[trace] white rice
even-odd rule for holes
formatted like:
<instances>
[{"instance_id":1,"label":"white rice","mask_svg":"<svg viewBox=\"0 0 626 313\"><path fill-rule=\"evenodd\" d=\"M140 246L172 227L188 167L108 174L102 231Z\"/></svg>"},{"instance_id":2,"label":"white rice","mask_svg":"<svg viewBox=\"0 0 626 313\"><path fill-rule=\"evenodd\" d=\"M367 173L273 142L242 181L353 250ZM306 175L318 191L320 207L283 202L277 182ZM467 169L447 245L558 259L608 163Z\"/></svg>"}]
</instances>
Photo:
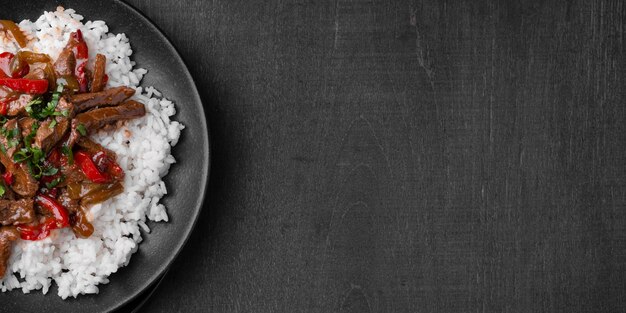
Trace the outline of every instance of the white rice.
<instances>
[{"instance_id":1,"label":"white rice","mask_svg":"<svg viewBox=\"0 0 626 313\"><path fill-rule=\"evenodd\" d=\"M169 151L177 142L184 125L169 119L176 111L173 103L165 98L153 87L142 88L138 86L146 70L134 67L135 63L129 59L132 53L128 38L123 34L110 34L104 21L89 21L82 23L83 17L72 10L59 7L53 12L46 12L34 22L24 20L18 24L30 40L28 50L48 54L55 60L67 42L71 32L80 29L89 47L90 66L99 52L107 57L106 73L109 77L109 87L124 85L136 88L137 92L133 98L145 104L147 113L145 117L133 120L114 132L102 133L93 136L95 140L117 153L119 165L125 170L124 193L90 209L90 218L95 230L92 236L86 239L77 239L70 229L55 230L50 237L40 241L30 241L18 240L14 246L7 271L0 283L1 291L20 289L25 293L40 289L47 294L53 280L58 287L58 296L64 299L82 294L98 293L98 285L109 283L108 276L116 272L119 267L127 265L142 239L141 231L150 232L145 219L153 221L168 221L168 216L164 207L158 200L168 192L162 180L175 160ZM12 39L0 33L0 52L17 52L18 47Z\"/></svg>"}]
</instances>

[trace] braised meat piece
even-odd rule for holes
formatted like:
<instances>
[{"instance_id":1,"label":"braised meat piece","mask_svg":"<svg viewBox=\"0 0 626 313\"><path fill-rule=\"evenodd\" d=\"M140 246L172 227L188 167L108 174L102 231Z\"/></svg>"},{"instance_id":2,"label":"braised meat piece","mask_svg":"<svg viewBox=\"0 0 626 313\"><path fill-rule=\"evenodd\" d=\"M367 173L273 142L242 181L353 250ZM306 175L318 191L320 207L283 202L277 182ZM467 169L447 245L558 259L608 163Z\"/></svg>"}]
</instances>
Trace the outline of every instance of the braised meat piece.
<instances>
[{"instance_id":1,"label":"braised meat piece","mask_svg":"<svg viewBox=\"0 0 626 313\"><path fill-rule=\"evenodd\" d=\"M89 153L89 154L94 155L100 152L104 152L109 158L116 159L116 154L112 151L95 142L88 137L81 136L77 141L76 144L81 148Z\"/></svg>"},{"instance_id":2,"label":"braised meat piece","mask_svg":"<svg viewBox=\"0 0 626 313\"><path fill-rule=\"evenodd\" d=\"M95 109L82 113L77 114L75 118L72 121L72 128L73 130L81 124L88 132L100 129L106 125L121 121L133 119L144 116L146 111L143 104L133 100L129 100L120 104L119 106Z\"/></svg>"},{"instance_id":3,"label":"braised meat piece","mask_svg":"<svg viewBox=\"0 0 626 313\"><path fill-rule=\"evenodd\" d=\"M56 143L61 140L69 128L70 124L69 120L65 118L60 118L59 121L55 121L53 118L49 118L41 123L41 125L38 129L35 137L33 145L41 149L45 153L49 152ZM56 123L51 127L52 123Z\"/></svg>"},{"instance_id":4,"label":"braised meat piece","mask_svg":"<svg viewBox=\"0 0 626 313\"><path fill-rule=\"evenodd\" d=\"M91 92L99 92L103 90L105 86L106 82L106 76L105 72L106 58L103 54L97 54L94 65L93 77L91 85Z\"/></svg>"},{"instance_id":5,"label":"braised meat piece","mask_svg":"<svg viewBox=\"0 0 626 313\"><path fill-rule=\"evenodd\" d=\"M12 248L12 243L20 237L19 232L13 227L8 227L0 227L0 277L3 277L6 271Z\"/></svg>"},{"instance_id":6,"label":"braised meat piece","mask_svg":"<svg viewBox=\"0 0 626 313\"><path fill-rule=\"evenodd\" d=\"M17 194L23 197L30 198L34 196L39 188L39 182L31 175L30 170L26 164L22 163L17 163L11 168L7 168L7 170L11 171L14 177L14 181L11 185L12 190Z\"/></svg>"},{"instance_id":7,"label":"braised meat piece","mask_svg":"<svg viewBox=\"0 0 626 313\"><path fill-rule=\"evenodd\" d=\"M121 86L122 87L117 87L98 92L77 94L72 96L70 100L76 107L77 112L82 112L97 107L114 106L126 100L134 95L135 90L129 87Z\"/></svg>"},{"instance_id":8,"label":"braised meat piece","mask_svg":"<svg viewBox=\"0 0 626 313\"><path fill-rule=\"evenodd\" d=\"M20 129L22 138L24 138L30 135L33 129L33 124L37 123L39 126L39 122L35 119L30 117L23 117L18 120L18 124Z\"/></svg>"},{"instance_id":9,"label":"braised meat piece","mask_svg":"<svg viewBox=\"0 0 626 313\"><path fill-rule=\"evenodd\" d=\"M76 64L76 59L74 54L70 48L64 48L53 65L56 75L60 77L65 77L69 76L74 75Z\"/></svg>"},{"instance_id":10,"label":"braised meat piece","mask_svg":"<svg viewBox=\"0 0 626 313\"><path fill-rule=\"evenodd\" d=\"M18 200L0 200L0 224L5 225L12 225L25 224L33 222L35 217L35 212L33 206L33 199L20 199Z\"/></svg>"},{"instance_id":11,"label":"braised meat piece","mask_svg":"<svg viewBox=\"0 0 626 313\"><path fill-rule=\"evenodd\" d=\"M25 109L30 101L32 101L35 97L35 95L27 94L21 94L15 99L9 102L8 107L7 116L12 116L10 117L19 116L25 116L26 114Z\"/></svg>"}]
</instances>

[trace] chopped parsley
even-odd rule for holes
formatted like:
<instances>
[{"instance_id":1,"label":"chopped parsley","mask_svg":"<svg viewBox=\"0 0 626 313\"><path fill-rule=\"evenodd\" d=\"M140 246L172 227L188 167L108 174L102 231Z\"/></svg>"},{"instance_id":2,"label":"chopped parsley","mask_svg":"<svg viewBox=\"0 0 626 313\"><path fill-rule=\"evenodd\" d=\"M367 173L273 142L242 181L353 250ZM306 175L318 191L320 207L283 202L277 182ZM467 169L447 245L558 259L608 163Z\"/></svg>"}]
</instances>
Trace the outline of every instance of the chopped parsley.
<instances>
[{"instance_id":1,"label":"chopped parsley","mask_svg":"<svg viewBox=\"0 0 626 313\"><path fill-rule=\"evenodd\" d=\"M58 173L59 169L55 167L50 167L52 166L45 168L42 172L42 176L52 176Z\"/></svg>"},{"instance_id":2,"label":"chopped parsley","mask_svg":"<svg viewBox=\"0 0 626 313\"><path fill-rule=\"evenodd\" d=\"M0 130L0 135L2 135L6 140L6 146L2 143L0 143L0 150L2 150L5 154L7 149L10 149L16 147L19 143L19 137L20 133L18 128L16 127L15 127L10 130L5 127L7 126L3 126Z\"/></svg>"},{"instance_id":3,"label":"chopped parsley","mask_svg":"<svg viewBox=\"0 0 626 313\"><path fill-rule=\"evenodd\" d=\"M23 140L26 147L31 147L33 139L36 135L37 131L39 127L39 124L36 120L31 126L31 130L29 134Z\"/></svg>"},{"instance_id":4,"label":"chopped parsley","mask_svg":"<svg viewBox=\"0 0 626 313\"><path fill-rule=\"evenodd\" d=\"M42 97L38 97L30 101L27 105L25 109L29 116L41 120L51 116L69 116L68 110L56 111L56 108L60 98L60 96L64 88L64 84L58 84L56 89L51 98L49 102L45 103Z\"/></svg>"},{"instance_id":5,"label":"chopped parsley","mask_svg":"<svg viewBox=\"0 0 626 313\"><path fill-rule=\"evenodd\" d=\"M0 130L0 134L2 134L7 140L7 148L10 149L17 146L19 143L19 139L18 139L20 134L19 130L16 126L10 130L9 131L6 127L2 127Z\"/></svg>"},{"instance_id":6,"label":"chopped parsley","mask_svg":"<svg viewBox=\"0 0 626 313\"><path fill-rule=\"evenodd\" d=\"M51 189L55 187L63 180L63 176L60 176L56 178L55 179L48 183L46 183L46 187L47 189Z\"/></svg>"},{"instance_id":7,"label":"chopped parsley","mask_svg":"<svg viewBox=\"0 0 626 313\"><path fill-rule=\"evenodd\" d=\"M82 124L78 124L78 126L76 128L78 131L82 136L86 136L87 134L87 132L85 126Z\"/></svg>"},{"instance_id":8,"label":"chopped parsley","mask_svg":"<svg viewBox=\"0 0 626 313\"><path fill-rule=\"evenodd\" d=\"M62 145L61 150L62 153L67 156L68 160L68 164L73 164L73 153L71 149L66 145Z\"/></svg>"},{"instance_id":9,"label":"chopped parsley","mask_svg":"<svg viewBox=\"0 0 626 313\"><path fill-rule=\"evenodd\" d=\"M43 165L44 157L45 157L44 152L40 149L36 147L29 147L21 149L14 154L13 159L16 163L21 162L25 162L34 178L39 180L44 173L49 173L52 171Z\"/></svg>"}]
</instances>

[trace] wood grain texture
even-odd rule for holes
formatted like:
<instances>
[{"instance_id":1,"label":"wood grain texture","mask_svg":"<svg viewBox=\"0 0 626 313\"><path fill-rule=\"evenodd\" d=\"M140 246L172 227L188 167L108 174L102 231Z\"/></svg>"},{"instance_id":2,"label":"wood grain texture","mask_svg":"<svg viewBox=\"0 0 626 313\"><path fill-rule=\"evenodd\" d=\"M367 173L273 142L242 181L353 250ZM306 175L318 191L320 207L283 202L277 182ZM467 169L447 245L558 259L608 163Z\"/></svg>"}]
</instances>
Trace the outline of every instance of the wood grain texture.
<instances>
[{"instance_id":1,"label":"wood grain texture","mask_svg":"<svg viewBox=\"0 0 626 313\"><path fill-rule=\"evenodd\" d=\"M219 1L163 1L129 0L161 29L181 53L199 87L209 120L213 153L209 198L191 239L143 312L626 312L626 52L625 48L626 4L622 1L566 1L557 5L536 1Z\"/></svg>"}]
</instances>

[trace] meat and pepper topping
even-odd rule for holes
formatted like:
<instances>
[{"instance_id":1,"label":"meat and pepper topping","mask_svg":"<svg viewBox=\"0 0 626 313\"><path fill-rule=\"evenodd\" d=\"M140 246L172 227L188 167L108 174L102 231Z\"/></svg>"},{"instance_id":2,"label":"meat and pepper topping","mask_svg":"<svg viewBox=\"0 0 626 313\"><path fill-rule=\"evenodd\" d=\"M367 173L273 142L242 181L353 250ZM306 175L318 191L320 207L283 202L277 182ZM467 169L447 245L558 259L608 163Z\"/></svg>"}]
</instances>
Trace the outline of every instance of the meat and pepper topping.
<instances>
[{"instance_id":1,"label":"meat and pepper topping","mask_svg":"<svg viewBox=\"0 0 626 313\"><path fill-rule=\"evenodd\" d=\"M95 231L89 220L88 207L94 204L102 202L122 192L124 172L118 164L114 153L90 139L89 135L103 129L115 128L122 121L145 116L145 105L130 99L134 94L134 89L124 86L106 89L108 77L105 73L106 57L98 53L92 66L88 65L88 47L79 30L71 34L64 49L54 62L48 55L22 50L15 54L5 52L0 55L0 277L4 276L13 241L19 238L23 240L40 240L50 236L55 229L70 228L78 237L87 238ZM0 21L0 28L14 33L20 29L9 21ZM17 35L13 36L23 49L26 45L26 39Z\"/></svg>"}]
</instances>

